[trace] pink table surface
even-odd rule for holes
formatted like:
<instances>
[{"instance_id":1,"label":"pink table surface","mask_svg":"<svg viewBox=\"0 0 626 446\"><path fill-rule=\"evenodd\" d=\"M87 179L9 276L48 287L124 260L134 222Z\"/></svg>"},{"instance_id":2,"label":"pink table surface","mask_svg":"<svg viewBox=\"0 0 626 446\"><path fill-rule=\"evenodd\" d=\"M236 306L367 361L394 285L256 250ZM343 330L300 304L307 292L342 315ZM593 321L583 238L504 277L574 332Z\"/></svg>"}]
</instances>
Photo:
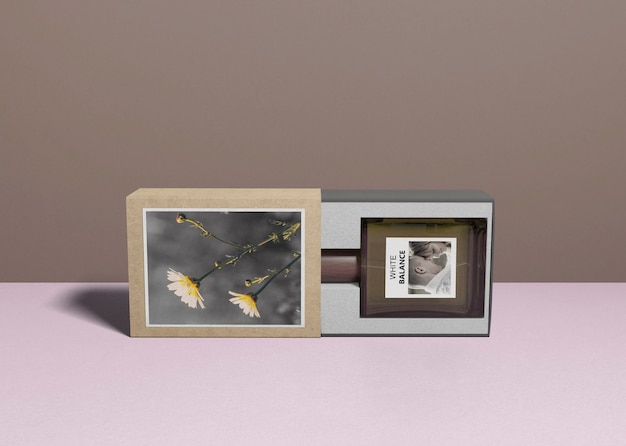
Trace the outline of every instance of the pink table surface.
<instances>
[{"instance_id":1,"label":"pink table surface","mask_svg":"<svg viewBox=\"0 0 626 446\"><path fill-rule=\"evenodd\" d=\"M36 284L0 283L0 445L288 444L309 445L337 444L380 445L442 444L447 445L626 445L626 284L498 284L494 286L492 332L490 338L386 338L256 339L128 338L127 284Z\"/></svg>"}]
</instances>

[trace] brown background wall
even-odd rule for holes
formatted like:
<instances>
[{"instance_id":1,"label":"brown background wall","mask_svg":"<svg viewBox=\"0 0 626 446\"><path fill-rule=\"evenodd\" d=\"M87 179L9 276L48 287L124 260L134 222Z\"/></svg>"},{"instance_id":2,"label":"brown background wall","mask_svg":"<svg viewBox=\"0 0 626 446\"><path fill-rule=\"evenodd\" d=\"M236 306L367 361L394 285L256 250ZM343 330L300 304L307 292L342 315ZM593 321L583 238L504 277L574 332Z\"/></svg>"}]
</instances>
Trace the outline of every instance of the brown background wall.
<instances>
[{"instance_id":1,"label":"brown background wall","mask_svg":"<svg viewBox=\"0 0 626 446\"><path fill-rule=\"evenodd\" d=\"M626 1L593 1L261 1L44 1L4 0L0 5L0 205L0 281L126 281L125 196L139 187L267 187L483 189L496 198L495 281L625 281L626 273L622 259L626 249L625 224L626 72Z\"/></svg>"}]
</instances>

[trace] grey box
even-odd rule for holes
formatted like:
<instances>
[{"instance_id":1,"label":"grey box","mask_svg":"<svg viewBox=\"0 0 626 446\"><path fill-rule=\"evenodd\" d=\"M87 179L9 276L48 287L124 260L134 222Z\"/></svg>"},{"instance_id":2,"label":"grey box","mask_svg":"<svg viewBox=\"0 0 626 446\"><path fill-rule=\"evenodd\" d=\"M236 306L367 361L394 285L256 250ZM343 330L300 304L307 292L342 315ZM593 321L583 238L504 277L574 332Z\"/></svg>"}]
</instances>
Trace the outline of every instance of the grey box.
<instances>
[{"instance_id":1,"label":"grey box","mask_svg":"<svg viewBox=\"0 0 626 446\"><path fill-rule=\"evenodd\" d=\"M324 336L489 336L491 313L494 199L482 191L456 190L368 190L322 190L322 232L321 241L322 249L361 249L362 220L374 218L392 218L428 219L435 218L471 219L485 219L487 223L484 272L485 278L482 317L361 317L360 286L355 283L323 283L321 298L321 331Z\"/></svg>"}]
</instances>

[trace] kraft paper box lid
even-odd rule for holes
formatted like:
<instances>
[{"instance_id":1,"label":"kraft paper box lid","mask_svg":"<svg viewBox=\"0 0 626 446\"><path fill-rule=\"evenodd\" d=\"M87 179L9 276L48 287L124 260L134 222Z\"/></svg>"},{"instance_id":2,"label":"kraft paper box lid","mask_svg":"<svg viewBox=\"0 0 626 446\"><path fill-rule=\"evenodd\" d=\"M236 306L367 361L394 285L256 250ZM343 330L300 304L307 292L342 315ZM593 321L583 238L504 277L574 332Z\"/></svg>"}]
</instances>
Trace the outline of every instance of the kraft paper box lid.
<instances>
[{"instance_id":1,"label":"kraft paper box lid","mask_svg":"<svg viewBox=\"0 0 626 446\"><path fill-rule=\"evenodd\" d=\"M320 210L321 194L319 189L230 189L209 188L205 189L139 189L127 197L127 208L131 336L192 337L316 337L320 335ZM146 239L147 217L149 208L155 215L161 212L173 214L166 223L175 230L186 229L198 232L197 242L207 242L206 238L202 240L200 229L190 224L177 227L176 218L177 213L198 211L198 215L206 214L206 224L209 228L211 212L232 217L237 221L238 213L260 214L259 219L265 227L266 221L262 214L267 212L269 216L284 213L289 216L302 216L301 226L294 229L290 235L287 227L269 226L267 231L290 236L289 243L299 237L300 249L301 293L300 324L286 325L265 322L264 317L246 319L244 326L238 323L184 324L149 324L149 306L152 289L148 285L155 274L146 266L148 246L152 240ZM168 304L176 303L185 306L172 291L167 289L168 283L165 277L166 270L162 269L156 276L159 286L154 293L168 293ZM228 301L232 296L227 288L219 296L219 305L226 301L233 311L242 312ZM265 251L288 241L280 238L264 245L257 250ZM207 309L193 308L199 312L209 311L209 300L217 297L208 295L203 297ZM269 310L261 310L263 296L258 296L258 311L263 317ZM222 262L227 265L220 272L233 269L226 256ZM238 293L254 294L253 289L248 290L239 286ZM289 280L296 281L295 273L290 273ZM203 293L203 286L198 285L196 291ZM251 253L244 260L252 258L257 254ZM175 247L177 241L168 241ZM266 296L272 287L263 292ZM229 238L227 229L224 238ZM276 272L279 266L272 265ZM280 282L278 278L272 285Z\"/></svg>"}]
</instances>

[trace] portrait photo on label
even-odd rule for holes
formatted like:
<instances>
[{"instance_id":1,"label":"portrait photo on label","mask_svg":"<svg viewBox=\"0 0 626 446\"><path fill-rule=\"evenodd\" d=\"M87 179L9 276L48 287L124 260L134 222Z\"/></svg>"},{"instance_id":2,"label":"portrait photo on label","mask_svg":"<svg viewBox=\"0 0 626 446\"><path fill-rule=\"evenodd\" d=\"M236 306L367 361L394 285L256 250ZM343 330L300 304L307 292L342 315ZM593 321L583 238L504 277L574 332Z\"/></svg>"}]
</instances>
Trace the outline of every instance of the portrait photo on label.
<instances>
[{"instance_id":1,"label":"portrait photo on label","mask_svg":"<svg viewBox=\"0 0 626 446\"><path fill-rule=\"evenodd\" d=\"M442 238L424 237L386 237L385 256L385 298L456 298L456 267L457 247L456 238L446 237Z\"/></svg>"}]
</instances>

